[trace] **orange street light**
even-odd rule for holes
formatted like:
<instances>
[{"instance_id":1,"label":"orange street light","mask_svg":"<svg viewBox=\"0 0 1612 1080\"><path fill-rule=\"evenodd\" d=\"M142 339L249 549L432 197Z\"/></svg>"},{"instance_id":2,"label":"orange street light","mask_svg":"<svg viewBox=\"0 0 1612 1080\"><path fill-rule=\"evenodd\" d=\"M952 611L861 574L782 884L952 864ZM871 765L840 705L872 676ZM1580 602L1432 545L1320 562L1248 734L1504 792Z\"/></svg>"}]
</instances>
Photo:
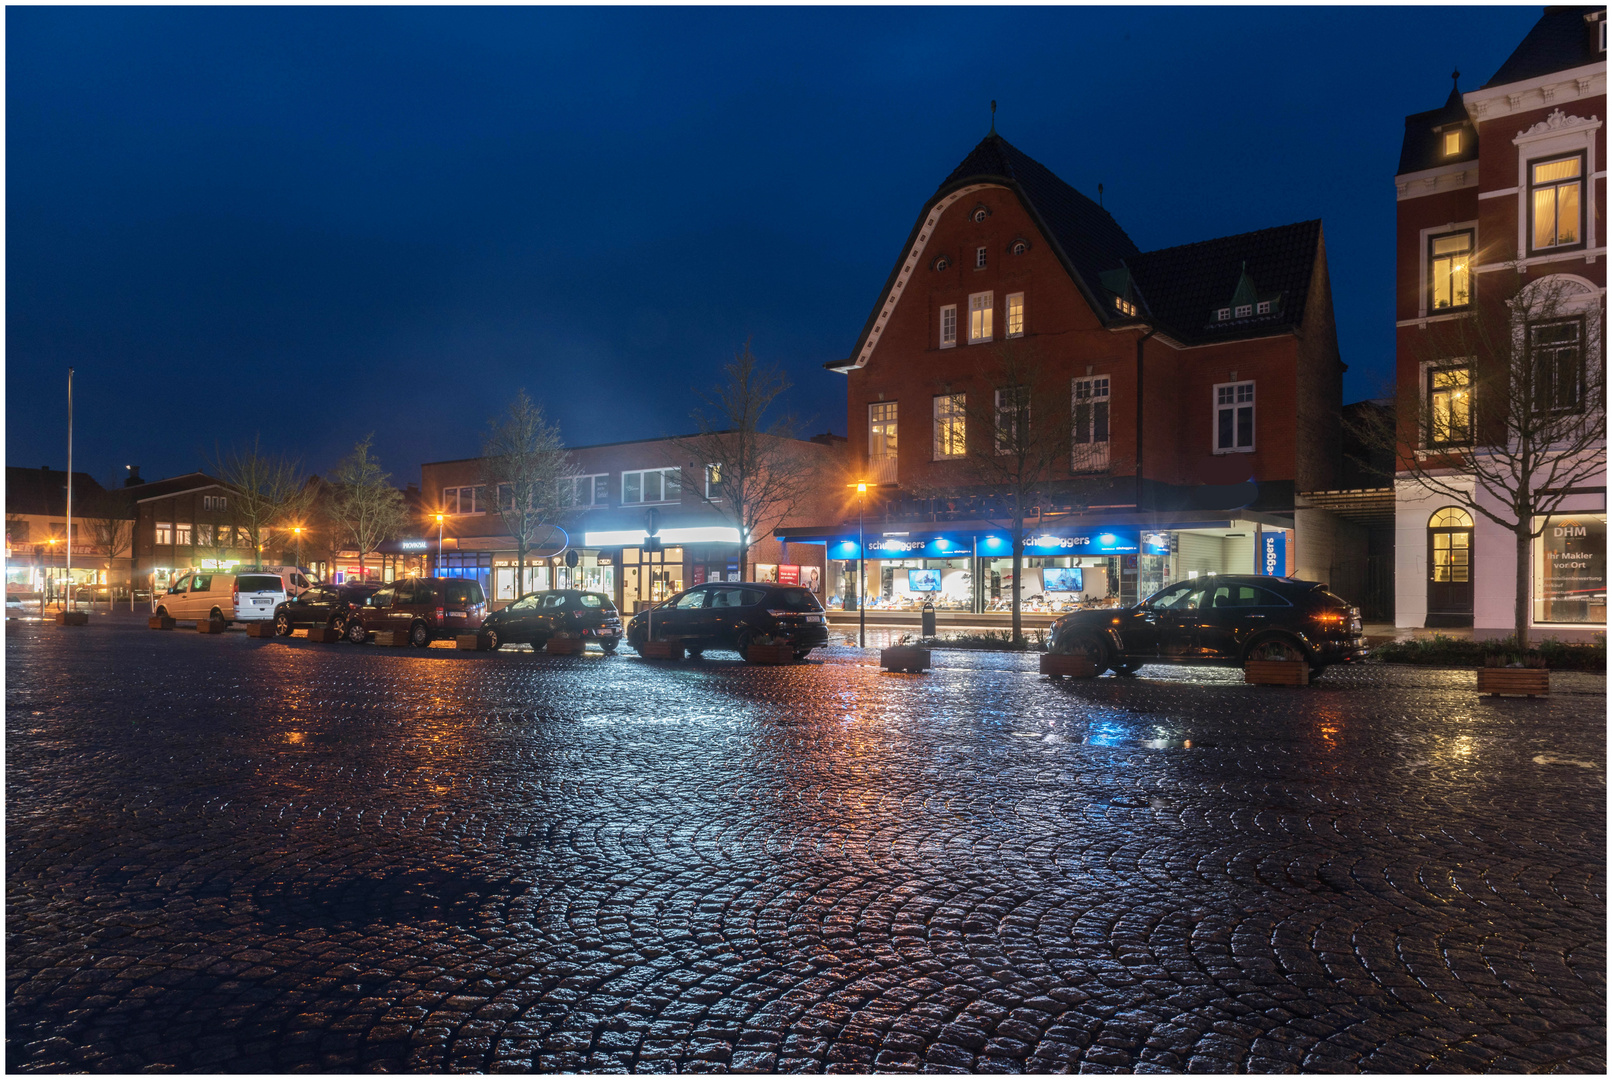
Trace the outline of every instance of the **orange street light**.
<instances>
[{"instance_id":1,"label":"orange street light","mask_svg":"<svg viewBox=\"0 0 1612 1080\"><path fill-rule=\"evenodd\" d=\"M443 530L445 515L439 513L435 515L439 528L439 540L438 557L436 569L440 576L442 562Z\"/></svg>"}]
</instances>

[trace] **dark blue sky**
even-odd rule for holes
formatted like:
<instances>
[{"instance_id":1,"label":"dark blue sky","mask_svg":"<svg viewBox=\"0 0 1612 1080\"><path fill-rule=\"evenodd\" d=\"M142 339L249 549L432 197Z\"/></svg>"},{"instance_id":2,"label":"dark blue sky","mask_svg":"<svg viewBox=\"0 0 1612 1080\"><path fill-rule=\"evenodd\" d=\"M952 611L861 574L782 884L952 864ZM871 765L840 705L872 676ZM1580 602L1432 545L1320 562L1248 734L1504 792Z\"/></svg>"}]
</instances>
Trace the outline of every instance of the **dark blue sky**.
<instances>
[{"instance_id":1,"label":"dark blue sky","mask_svg":"<svg viewBox=\"0 0 1612 1080\"><path fill-rule=\"evenodd\" d=\"M794 406L812 431L845 431L844 379L820 364L848 355L923 201L986 132L993 97L1002 134L1086 194L1105 184L1107 206L1143 250L1321 216L1325 223L1348 400L1377 394L1392 367L1393 188L1404 114L1442 105L1457 65L1469 90L1488 78L1538 18L1541 8L928 9L168 8L7 8L7 458L12 465L65 465L64 369L77 366L77 465L104 479L133 461L149 479L197 468L214 447L255 433L322 472L369 430L398 483L419 478L419 462L475 455L486 421L520 385L544 402L575 445L684 432L695 397L746 337L795 379Z\"/></svg>"}]
</instances>

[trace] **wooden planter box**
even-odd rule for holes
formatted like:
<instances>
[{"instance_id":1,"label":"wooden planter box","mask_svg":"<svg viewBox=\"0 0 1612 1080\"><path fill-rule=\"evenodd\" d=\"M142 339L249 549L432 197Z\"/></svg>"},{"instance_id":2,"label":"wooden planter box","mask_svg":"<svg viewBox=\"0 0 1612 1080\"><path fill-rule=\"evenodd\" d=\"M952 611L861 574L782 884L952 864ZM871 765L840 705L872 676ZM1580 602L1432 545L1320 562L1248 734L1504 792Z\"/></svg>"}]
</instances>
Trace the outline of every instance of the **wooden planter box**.
<instances>
[{"instance_id":1,"label":"wooden planter box","mask_svg":"<svg viewBox=\"0 0 1612 1080\"><path fill-rule=\"evenodd\" d=\"M1537 697L1549 696L1549 669L1505 668L1478 668L1477 673L1477 690L1480 694Z\"/></svg>"},{"instance_id":2,"label":"wooden planter box","mask_svg":"<svg viewBox=\"0 0 1612 1080\"><path fill-rule=\"evenodd\" d=\"M550 655L581 655L585 649L585 642L579 638L568 638L552 637L547 640L545 646L545 652Z\"/></svg>"},{"instance_id":3,"label":"wooden planter box","mask_svg":"<svg viewBox=\"0 0 1612 1080\"><path fill-rule=\"evenodd\" d=\"M342 635L337 631L328 627L315 627L308 630L308 640L321 643L335 643L342 640Z\"/></svg>"},{"instance_id":4,"label":"wooden planter box","mask_svg":"<svg viewBox=\"0 0 1612 1080\"><path fill-rule=\"evenodd\" d=\"M887 670L894 671L922 672L930 667L930 650L913 646L896 646L880 650L880 666Z\"/></svg>"},{"instance_id":5,"label":"wooden planter box","mask_svg":"<svg viewBox=\"0 0 1612 1080\"><path fill-rule=\"evenodd\" d=\"M155 630L163 630L170 631L174 629L176 624L173 618L166 616L159 616L153 615L148 618L148 628Z\"/></svg>"},{"instance_id":6,"label":"wooden planter box","mask_svg":"<svg viewBox=\"0 0 1612 1080\"><path fill-rule=\"evenodd\" d=\"M1309 679L1309 664L1303 661L1250 660L1245 663L1245 682L1250 684L1288 686L1307 686Z\"/></svg>"},{"instance_id":7,"label":"wooden planter box","mask_svg":"<svg viewBox=\"0 0 1612 1080\"><path fill-rule=\"evenodd\" d=\"M221 621L215 621L207 619L202 619L197 621L196 627L199 633L208 634L220 634L224 632L226 627L225 623Z\"/></svg>"},{"instance_id":8,"label":"wooden planter box","mask_svg":"<svg viewBox=\"0 0 1612 1080\"><path fill-rule=\"evenodd\" d=\"M489 640L479 633L455 635L454 641L456 649L462 650L485 651Z\"/></svg>"},{"instance_id":9,"label":"wooden planter box","mask_svg":"<svg viewBox=\"0 0 1612 1080\"><path fill-rule=\"evenodd\" d=\"M1057 654L1048 652L1040 654L1039 667L1040 674L1055 677L1094 678L1097 674L1095 666L1087 656L1076 654Z\"/></svg>"},{"instance_id":10,"label":"wooden planter box","mask_svg":"<svg viewBox=\"0 0 1612 1080\"><path fill-rule=\"evenodd\" d=\"M387 647L408 647L408 633L401 631L377 631L370 634L370 639L374 644Z\"/></svg>"},{"instance_id":11,"label":"wooden planter box","mask_svg":"<svg viewBox=\"0 0 1612 1080\"><path fill-rule=\"evenodd\" d=\"M265 622L255 622L247 624L247 633L250 638L271 638L275 636L275 626L273 622L263 621Z\"/></svg>"},{"instance_id":12,"label":"wooden planter box","mask_svg":"<svg viewBox=\"0 0 1612 1080\"><path fill-rule=\"evenodd\" d=\"M794 662L794 646L790 644L782 644L762 645L753 643L748 646L744 658L747 663L765 665L787 665Z\"/></svg>"},{"instance_id":13,"label":"wooden planter box","mask_svg":"<svg viewBox=\"0 0 1612 1080\"><path fill-rule=\"evenodd\" d=\"M67 626L83 626L88 624L88 613L80 611L64 611L56 613L55 620L58 625Z\"/></svg>"},{"instance_id":14,"label":"wooden planter box","mask_svg":"<svg viewBox=\"0 0 1612 1080\"><path fill-rule=\"evenodd\" d=\"M679 643L660 641L646 641L638 650L640 656L646 659L661 660L682 660L685 648Z\"/></svg>"}]
</instances>

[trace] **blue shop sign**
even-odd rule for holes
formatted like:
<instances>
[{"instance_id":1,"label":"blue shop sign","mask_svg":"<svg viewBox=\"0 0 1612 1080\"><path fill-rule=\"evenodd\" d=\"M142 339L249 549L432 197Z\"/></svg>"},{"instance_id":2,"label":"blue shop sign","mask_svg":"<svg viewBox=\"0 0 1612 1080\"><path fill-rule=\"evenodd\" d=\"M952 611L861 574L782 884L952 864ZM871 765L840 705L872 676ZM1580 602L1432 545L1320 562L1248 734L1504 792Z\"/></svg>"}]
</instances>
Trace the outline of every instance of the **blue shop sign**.
<instances>
[{"instance_id":1,"label":"blue shop sign","mask_svg":"<svg viewBox=\"0 0 1612 1080\"><path fill-rule=\"evenodd\" d=\"M867 559L958 558L968 556L972 550L973 538L971 534L917 534L883 535L868 533L867 538ZM827 557L831 559L858 559L858 544L854 537L828 543Z\"/></svg>"},{"instance_id":2,"label":"blue shop sign","mask_svg":"<svg viewBox=\"0 0 1612 1080\"><path fill-rule=\"evenodd\" d=\"M1285 576L1287 572L1287 545L1285 532L1261 532L1260 564L1259 573L1263 576Z\"/></svg>"},{"instance_id":3,"label":"blue shop sign","mask_svg":"<svg viewBox=\"0 0 1612 1080\"><path fill-rule=\"evenodd\" d=\"M976 535L967 533L868 535L866 559L933 559L966 557L972 552L977 538L979 554L987 558L1007 557L1011 552L1011 538L1007 533ZM1025 555L1037 557L1126 554L1136 554L1140 548L1138 530L1082 530L1030 531L1026 537ZM827 557L831 559L856 559L859 553L855 537L828 542Z\"/></svg>"}]
</instances>

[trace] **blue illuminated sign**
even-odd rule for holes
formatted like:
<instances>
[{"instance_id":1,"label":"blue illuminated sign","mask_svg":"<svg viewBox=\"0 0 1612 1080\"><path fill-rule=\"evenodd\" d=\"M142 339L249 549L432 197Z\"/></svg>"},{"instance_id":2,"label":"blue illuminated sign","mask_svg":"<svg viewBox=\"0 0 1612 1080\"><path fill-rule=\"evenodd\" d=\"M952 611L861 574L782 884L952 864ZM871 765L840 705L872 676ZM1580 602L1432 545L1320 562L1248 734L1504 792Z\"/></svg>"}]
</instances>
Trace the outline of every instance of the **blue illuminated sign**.
<instances>
[{"instance_id":1,"label":"blue illuminated sign","mask_svg":"<svg viewBox=\"0 0 1612 1080\"><path fill-rule=\"evenodd\" d=\"M1039 557L1082 555L1133 554L1139 551L1139 533L1135 530L1104 530L1029 532L1025 541L1025 554ZM870 533L867 538L867 559L962 558L972 553L976 539L972 534L934 534L876 535ZM979 555L990 558L1005 557L1011 553L1011 536L1004 533L977 536ZM831 559L857 559L858 542L852 537L828 542L826 555Z\"/></svg>"},{"instance_id":2,"label":"blue illuminated sign","mask_svg":"<svg viewBox=\"0 0 1612 1080\"><path fill-rule=\"evenodd\" d=\"M1261 539L1259 574L1263 576L1286 576L1287 546L1285 532L1262 532Z\"/></svg>"}]
</instances>

